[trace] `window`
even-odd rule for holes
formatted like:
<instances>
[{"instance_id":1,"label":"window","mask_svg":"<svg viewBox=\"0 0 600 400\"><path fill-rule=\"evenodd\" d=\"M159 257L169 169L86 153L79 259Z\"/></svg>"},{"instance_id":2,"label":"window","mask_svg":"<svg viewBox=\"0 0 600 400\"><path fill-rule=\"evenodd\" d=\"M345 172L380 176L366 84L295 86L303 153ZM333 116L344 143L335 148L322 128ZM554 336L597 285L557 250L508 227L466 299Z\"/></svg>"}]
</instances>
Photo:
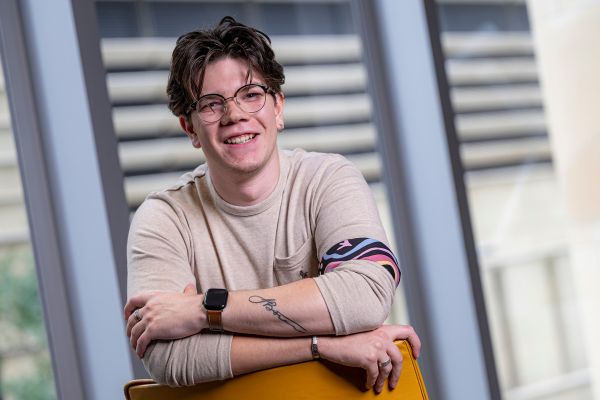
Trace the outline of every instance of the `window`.
<instances>
[{"instance_id":1,"label":"window","mask_svg":"<svg viewBox=\"0 0 600 400\"><path fill-rule=\"evenodd\" d=\"M10 124L10 115L2 72L0 68L0 266L0 398L11 399L56 399L53 376L37 282L36 269L28 234L27 215L22 193L17 156Z\"/></svg>"},{"instance_id":2,"label":"window","mask_svg":"<svg viewBox=\"0 0 600 400\"><path fill-rule=\"evenodd\" d=\"M600 149L595 112L585 104L598 104L597 77L589 65L593 39L598 36L594 23L582 16L598 5L578 5L555 1L529 1L467 2L438 0L438 7L443 47L464 174L500 385L505 399L592 399L592 385L599 378L590 374L588 354L597 354L598 350L586 337L597 337L597 315L588 310L589 292L584 282L594 275L584 271L598 264L597 242L599 214L597 193L593 193L593 177L599 172Z\"/></svg>"}]
</instances>

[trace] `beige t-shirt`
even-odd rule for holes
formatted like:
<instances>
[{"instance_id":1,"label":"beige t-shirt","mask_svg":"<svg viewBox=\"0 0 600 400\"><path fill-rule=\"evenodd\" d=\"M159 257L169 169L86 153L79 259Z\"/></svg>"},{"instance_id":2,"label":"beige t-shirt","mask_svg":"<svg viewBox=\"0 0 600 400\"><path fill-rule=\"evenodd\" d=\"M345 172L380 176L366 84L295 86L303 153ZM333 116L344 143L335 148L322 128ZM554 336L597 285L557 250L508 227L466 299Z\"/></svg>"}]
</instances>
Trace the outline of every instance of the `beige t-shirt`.
<instances>
[{"instance_id":1,"label":"beige t-shirt","mask_svg":"<svg viewBox=\"0 0 600 400\"><path fill-rule=\"evenodd\" d=\"M333 271L317 277L318 260L333 246L347 239L371 238L389 245L369 188L360 172L341 155L309 153L302 150L280 151L281 172L276 188L263 202L250 206L235 206L224 201L215 191L206 165L201 165L192 172L183 175L177 184L169 189L151 194L139 208L132 222L128 242L128 297L144 291L156 290L181 292L188 283L195 283L199 293L213 287L224 287L231 291L273 287L308 277L314 277L327 306L337 335L344 335L377 328L388 316L396 285L391 275L377 263L363 260L345 262ZM180 386L233 377L230 362L231 334L201 333L183 339L153 342L144 355L144 365L157 382Z\"/></svg>"}]
</instances>

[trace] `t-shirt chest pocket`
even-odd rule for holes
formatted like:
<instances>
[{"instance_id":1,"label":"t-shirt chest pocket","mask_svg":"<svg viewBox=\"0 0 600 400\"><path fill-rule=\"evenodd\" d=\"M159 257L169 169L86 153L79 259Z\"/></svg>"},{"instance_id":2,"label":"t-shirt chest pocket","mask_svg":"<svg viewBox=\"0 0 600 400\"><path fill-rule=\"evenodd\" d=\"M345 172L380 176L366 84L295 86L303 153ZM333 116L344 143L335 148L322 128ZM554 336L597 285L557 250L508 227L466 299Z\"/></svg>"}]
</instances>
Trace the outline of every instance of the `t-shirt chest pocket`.
<instances>
[{"instance_id":1,"label":"t-shirt chest pocket","mask_svg":"<svg viewBox=\"0 0 600 400\"><path fill-rule=\"evenodd\" d=\"M291 282L305 278L315 276L318 268L318 262L316 254L316 250L312 239L307 239L294 253L287 257L275 257L273 268L275 281L278 285L282 285Z\"/></svg>"}]
</instances>

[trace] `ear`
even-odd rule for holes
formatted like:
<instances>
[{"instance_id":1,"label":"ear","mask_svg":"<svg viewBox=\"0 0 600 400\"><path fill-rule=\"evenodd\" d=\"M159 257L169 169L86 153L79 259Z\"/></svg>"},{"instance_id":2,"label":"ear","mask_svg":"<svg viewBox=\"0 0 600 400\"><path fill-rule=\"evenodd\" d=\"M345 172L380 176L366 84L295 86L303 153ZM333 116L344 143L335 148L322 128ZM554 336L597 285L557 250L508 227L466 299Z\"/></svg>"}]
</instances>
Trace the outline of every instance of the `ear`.
<instances>
[{"instance_id":1,"label":"ear","mask_svg":"<svg viewBox=\"0 0 600 400\"><path fill-rule=\"evenodd\" d=\"M285 97L282 91L275 94L275 104L274 104L276 123L277 131L280 132L284 129L284 109Z\"/></svg>"},{"instance_id":2,"label":"ear","mask_svg":"<svg viewBox=\"0 0 600 400\"><path fill-rule=\"evenodd\" d=\"M198 135L195 133L193 125L191 121L191 116L189 120L186 116L179 116L179 122L182 129L186 134L189 138L192 144L196 148L201 148L201 144L199 140Z\"/></svg>"}]
</instances>

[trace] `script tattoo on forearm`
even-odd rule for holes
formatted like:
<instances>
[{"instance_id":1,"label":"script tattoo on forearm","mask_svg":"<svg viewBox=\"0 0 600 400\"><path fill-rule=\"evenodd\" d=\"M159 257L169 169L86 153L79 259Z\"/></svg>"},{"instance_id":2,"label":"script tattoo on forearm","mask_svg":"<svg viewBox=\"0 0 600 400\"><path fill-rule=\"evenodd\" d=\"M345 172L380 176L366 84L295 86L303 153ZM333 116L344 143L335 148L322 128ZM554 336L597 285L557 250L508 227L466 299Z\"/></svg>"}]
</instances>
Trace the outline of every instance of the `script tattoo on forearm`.
<instances>
[{"instance_id":1,"label":"script tattoo on forearm","mask_svg":"<svg viewBox=\"0 0 600 400\"><path fill-rule=\"evenodd\" d=\"M289 325L295 330L300 333L307 333L308 331L303 327L299 324L283 314L279 311L274 308L277 306L276 299L266 299L260 296L254 295L249 297L249 301L252 303L259 304L263 306L265 310L269 311L281 321Z\"/></svg>"}]
</instances>

